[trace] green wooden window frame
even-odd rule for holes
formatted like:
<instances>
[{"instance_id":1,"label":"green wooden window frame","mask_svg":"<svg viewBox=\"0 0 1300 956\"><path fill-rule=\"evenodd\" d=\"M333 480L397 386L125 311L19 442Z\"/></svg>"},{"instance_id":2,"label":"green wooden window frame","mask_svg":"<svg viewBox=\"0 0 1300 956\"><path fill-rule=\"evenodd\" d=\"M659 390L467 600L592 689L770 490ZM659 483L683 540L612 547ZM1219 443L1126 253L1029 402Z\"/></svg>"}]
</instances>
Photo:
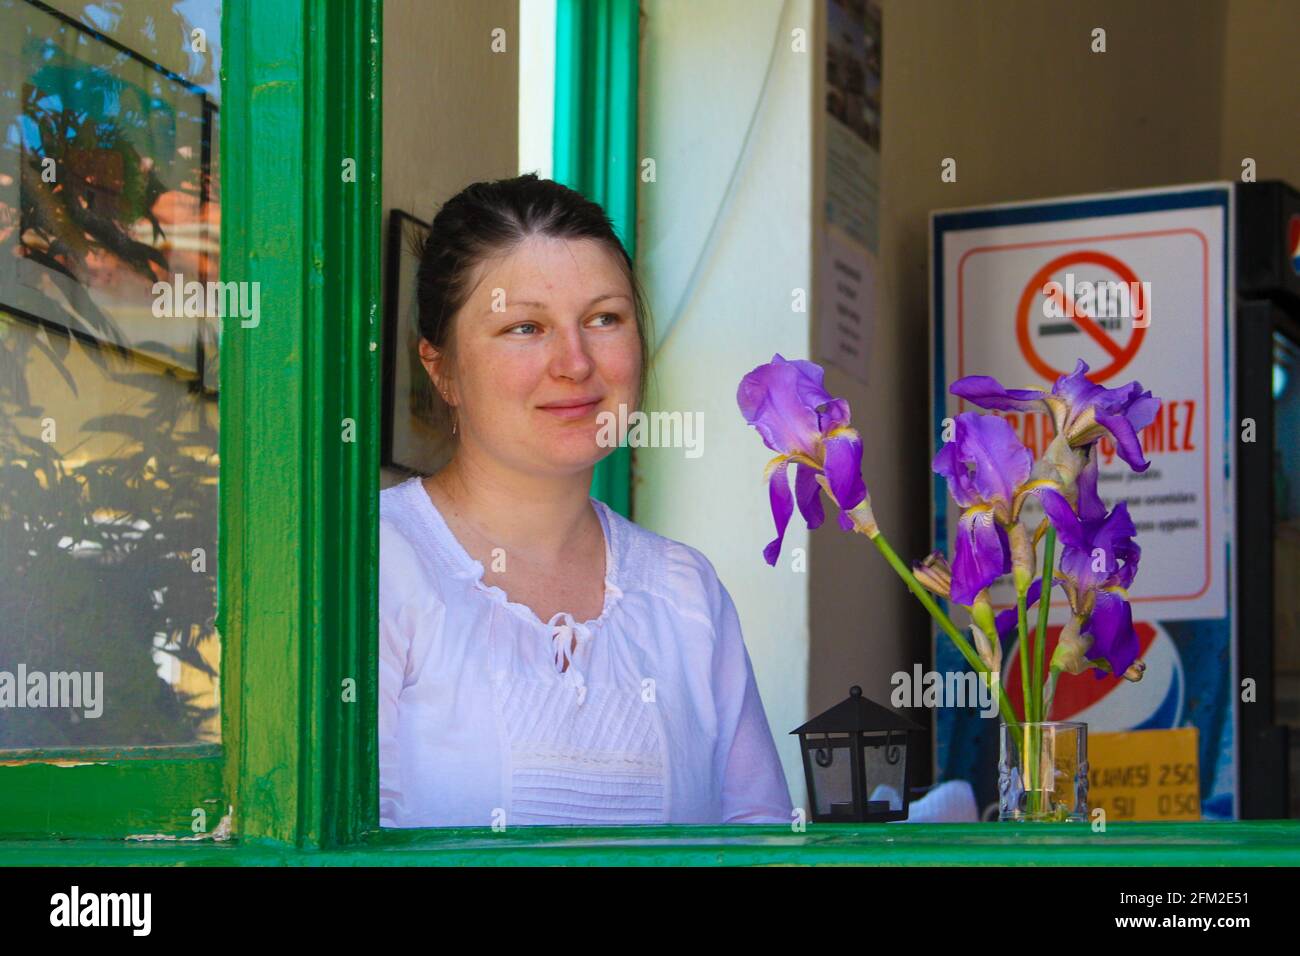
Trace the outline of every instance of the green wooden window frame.
<instances>
[{"instance_id":1,"label":"green wooden window frame","mask_svg":"<svg viewBox=\"0 0 1300 956\"><path fill-rule=\"evenodd\" d=\"M377 697L373 667L376 620L380 293L382 0L225 0L222 21L222 280L260 282L260 324L250 329L231 321L223 330L220 400L218 627L222 643L222 743L202 747L32 752L0 767L0 838L35 840L57 838L192 837L192 810L205 809L210 837L230 805L239 842L332 847L353 836L377 813L374 749L360 715ZM344 680L356 681L356 703L343 702ZM343 160L356 160L356 181L344 182ZM355 422L355 441L343 441L344 419Z\"/></svg>"}]
</instances>

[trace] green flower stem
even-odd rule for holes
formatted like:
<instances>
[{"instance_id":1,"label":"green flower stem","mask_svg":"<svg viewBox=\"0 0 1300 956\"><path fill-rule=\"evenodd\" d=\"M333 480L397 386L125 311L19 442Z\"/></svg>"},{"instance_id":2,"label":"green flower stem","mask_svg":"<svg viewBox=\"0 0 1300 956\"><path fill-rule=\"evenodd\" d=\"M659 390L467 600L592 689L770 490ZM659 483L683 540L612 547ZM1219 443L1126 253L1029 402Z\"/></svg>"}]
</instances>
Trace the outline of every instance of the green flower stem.
<instances>
[{"instance_id":1,"label":"green flower stem","mask_svg":"<svg viewBox=\"0 0 1300 956\"><path fill-rule=\"evenodd\" d=\"M1045 538L1044 562L1038 614L1037 631L1034 648L1033 689L1035 697L1035 708L1036 720L1043 721L1047 720L1048 711L1043 693L1043 661L1045 652L1046 632L1051 602L1051 592L1054 575L1054 565L1056 541L1055 530L1049 523Z\"/></svg>"},{"instance_id":2,"label":"green flower stem","mask_svg":"<svg viewBox=\"0 0 1300 956\"><path fill-rule=\"evenodd\" d=\"M1031 650L1027 642L1028 633L1027 622L1026 599L1027 590L1017 589L1017 615L1022 687L1022 697L1024 716L1026 722L1034 720L1032 706L1033 699L1030 684Z\"/></svg>"},{"instance_id":3,"label":"green flower stem","mask_svg":"<svg viewBox=\"0 0 1300 956\"><path fill-rule=\"evenodd\" d=\"M1029 676L1032 653L1027 641L1028 635L1026 601L1027 589L1017 588L1017 619L1019 642L1019 652L1022 687L1022 704L1025 722L1029 724L1033 719L1033 702ZM1039 748L1034 740L1036 728L1029 727L1024 745L1023 764L1024 776L1029 793L1029 808L1031 812L1037 811L1038 792L1037 787L1038 770L1036 756Z\"/></svg>"},{"instance_id":4,"label":"green flower stem","mask_svg":"<svg viewBox=\"0 0 1300 956\"><path fill-rule=\"evenodd\" d=\"M899 558L882 534L868 535L886 560L952 641L966 660L977 672L990 675L990 684L996 679L969 643L961 634L949 618L917 580L911 571ZM999 710L1008 725L1015 727L1019 725L1001 682L997 679L997 688L999 696Z\"/></svg>"}]
</instances>

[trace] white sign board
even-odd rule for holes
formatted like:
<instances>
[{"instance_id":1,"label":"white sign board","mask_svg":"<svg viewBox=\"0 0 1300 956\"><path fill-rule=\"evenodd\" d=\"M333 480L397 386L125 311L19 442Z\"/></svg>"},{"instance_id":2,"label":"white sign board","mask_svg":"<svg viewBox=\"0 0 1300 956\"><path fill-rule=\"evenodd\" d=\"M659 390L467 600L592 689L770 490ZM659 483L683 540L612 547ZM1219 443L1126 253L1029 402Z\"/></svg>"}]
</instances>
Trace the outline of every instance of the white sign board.
<instances>
[{"instance_id":1,"label":"white sign board","mask_svg":"<svg viewBox=\"0 0 1300 956\"><path fill-rule=\"evenodd\" d=\"M1227 552L1232 528L1226 436L1229 408L1224 369L1231 312L1229 244L1232 185L1204 184L1192 187L1109 194L934 214L932 261L935 265L935 422L974 408L946 391L953 381L966 375L991 375L1008 387L1048 389L1081 358L1090 365L1090 379L1111 389L1135 379L1163 401L1158 418L1139 435L1151 468L1136 474L1117 455L1113 440L1100 443L1100 492L1108 507L1126 499L1142 551L1140 570L1130 593L1136 617L1164 621L1222 618L1228 610ZM1054 434L1049 416L1001 412L1036 457ZM992 590L997 607L1015 606L1008 576ZM939 503L949 542L953 540L959 509ZM1053 601L1053 623L1065 620L1065 601ZM1042 512L1026 511L1033 526Z\"/></svg>"}]
</instances>

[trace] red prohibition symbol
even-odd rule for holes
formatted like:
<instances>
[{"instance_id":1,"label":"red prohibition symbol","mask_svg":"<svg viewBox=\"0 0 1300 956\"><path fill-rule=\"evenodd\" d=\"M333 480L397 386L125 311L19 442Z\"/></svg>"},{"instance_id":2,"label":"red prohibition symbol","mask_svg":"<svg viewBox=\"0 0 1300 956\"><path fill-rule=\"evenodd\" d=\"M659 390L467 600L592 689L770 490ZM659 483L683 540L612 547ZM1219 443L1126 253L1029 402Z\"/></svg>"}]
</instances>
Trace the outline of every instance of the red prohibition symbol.
<instances>
[{"instance_id":1,"label":"red prohibition symbol","mask_svg":"<svg viewBox=\"0 0 1300 956\"><path fill-rule=\"evenodd\" d=\"M1137 315L1144 314L1147 304L1142 301L1142 287L1135 273L1119 259L1099 251L1074 251L1051 260L1035 273L1022 292L1017 309L1016 324L1017 340L1024 356L1032 368L1045 379L1053 381L1073 369L1057 369L1048 364L1037 352L1029 334L1029 311L1036 298L1058 270L1077 264L1091 264L1110 270L1135 291L1134 310ZM1119 373L1135 356L1146 334L1146 326L1135 326L1127 345L1121 346L1089 316L1083 314L1068 303L1067 315L1073 311L1073 321L1112 358L1110 364L1089 373L1089 380L1101 382Z\"/></svg>"}]
</instances>

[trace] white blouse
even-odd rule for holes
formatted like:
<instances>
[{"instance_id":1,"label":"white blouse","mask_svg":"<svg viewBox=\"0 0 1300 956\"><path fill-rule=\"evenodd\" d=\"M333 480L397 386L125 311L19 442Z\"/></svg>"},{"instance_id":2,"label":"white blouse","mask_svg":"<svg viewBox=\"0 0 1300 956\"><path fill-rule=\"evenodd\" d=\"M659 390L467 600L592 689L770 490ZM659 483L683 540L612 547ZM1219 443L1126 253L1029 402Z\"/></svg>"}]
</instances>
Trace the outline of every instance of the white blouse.
<instances>
[{"instance_id":1,"label":"white blouse","mask_svg":"<svg viewBox=\"0 0 1300 956\"><path fill-rule=\"evenodd\" d=\"M605 599L601 616L581 624L563 611L544 624L528 607L508 600L504 590L483 584L484 565L467 555L416 476L380 494L380 823L387 827L720 823L791 823L793 807L731 598L708 559L698 550L643 529L592 498L604 531L606 548ZM576 637L567 671L559 671Z\"/></svg>"}]
</instances>

